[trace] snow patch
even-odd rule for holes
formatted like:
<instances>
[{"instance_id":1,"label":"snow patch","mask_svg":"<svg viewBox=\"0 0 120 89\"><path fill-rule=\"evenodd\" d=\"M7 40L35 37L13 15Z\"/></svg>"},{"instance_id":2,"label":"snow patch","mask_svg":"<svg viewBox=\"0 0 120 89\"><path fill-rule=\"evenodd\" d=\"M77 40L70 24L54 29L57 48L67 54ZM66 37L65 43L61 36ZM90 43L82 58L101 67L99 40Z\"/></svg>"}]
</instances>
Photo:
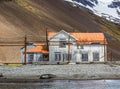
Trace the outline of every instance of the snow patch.
<instances>
[{"instance_id":1,"label":"snow patch","mask_svg":"<svg viewBox=\"0 0 120 89\"><path fill-rule=\"evenodd\" d=\"M98 0L98 4L93 4L96 6L92 7L88 6L90 5L86 5L86 6L81 3L77 2L78 1L68 0L64 0L72 3L73 3L73 5L74 7L78 5L86 8L92 11L93 11L93 13L101 17L105 18L110 21L117 23L120 23L120 7L116 8L110 8L109 5L114 1L116 0ZM89 0L88 1L92 3L94 3Z\"/></svg>"},{"instance_id":2,"label":"snow patch","mask_svg":"<svg viewBox=\"0 0 120 89\"><path fill-rule=\"evenodd\" d=\"M97 0L105 3L108 2L112 2L114 0Z\"/></svg>"}]
</instances>

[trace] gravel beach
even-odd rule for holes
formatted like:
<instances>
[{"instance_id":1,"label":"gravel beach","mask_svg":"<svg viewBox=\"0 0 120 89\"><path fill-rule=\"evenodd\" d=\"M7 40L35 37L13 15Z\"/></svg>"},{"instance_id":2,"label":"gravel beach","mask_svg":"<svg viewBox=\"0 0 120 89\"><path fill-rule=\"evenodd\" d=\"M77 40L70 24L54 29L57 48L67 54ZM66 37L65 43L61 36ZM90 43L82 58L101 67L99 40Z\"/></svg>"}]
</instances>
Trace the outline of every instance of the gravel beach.
<instances>
[{"instance_id":1,"label":"gravel beach","mask_svg":"<svg viewBox=\"0 0 120 89\"><path fill-rule=\"evenodd\" d=\"M120 65L110 64L83 64L69 65L71 64L67 65L32 65L28 64L30 65L25 65L16 67L2 66L0 66L0 73L3 74L4 78L9 79L39 79L40 75L45 74L52 74L58 76L55 78L60 79L120 79Z\"/></svg>"}]
</instances>

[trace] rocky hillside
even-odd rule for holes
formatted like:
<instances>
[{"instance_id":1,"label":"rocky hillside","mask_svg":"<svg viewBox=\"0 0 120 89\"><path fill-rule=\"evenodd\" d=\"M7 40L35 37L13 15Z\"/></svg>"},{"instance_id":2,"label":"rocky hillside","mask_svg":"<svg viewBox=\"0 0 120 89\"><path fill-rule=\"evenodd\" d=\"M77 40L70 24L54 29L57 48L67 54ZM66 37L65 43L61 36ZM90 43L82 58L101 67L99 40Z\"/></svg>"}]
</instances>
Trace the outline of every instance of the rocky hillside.
<instances>
[{"instance_id":1,"label":"rocky hillside","mask_svg":"<svg viewBox=\"0 0 120 89\"><path fill-rule=\"evenodd\" d=\"M34 40L43 40L45 35L45 27L49 28L48 29L48 31L58 31L62 29L63 29L67 31L71 31L88 32L103 32L105 33L108 40L112 39L115 40L120 40L120 26L116 24L112 23L111 23L92 14L85 9L81 9L76 7L72 7L70 3L66 2L63 0L0 0L0 41L2 45L4 41L5 42L9 42L7 41L13 42L11 41L16 41L21 40L19 41L24 41L24 36L27 35L29 39L29 40L33 41ZM15 62L20 62L20 48L23 46L18 47L8 46L0 46L0 59L2 63L4 61L9 62L13 62L14 60L18 60ZM114 52L119 53L119 48L111 47L110 50L114 50Z\"/></svg>"},{"instance_id":2,"label":"rocky hillside","mask_svg":"<svg viewBox=\"0 0 120 89\"><path fill-rule=\"evenodd\" d=\"M109 21L119 24L120 24L120 0L64 0L66 1L73 4L74 7L87 8L88 9L94 14L104 18Z\"/></svg>"}]
</instances>

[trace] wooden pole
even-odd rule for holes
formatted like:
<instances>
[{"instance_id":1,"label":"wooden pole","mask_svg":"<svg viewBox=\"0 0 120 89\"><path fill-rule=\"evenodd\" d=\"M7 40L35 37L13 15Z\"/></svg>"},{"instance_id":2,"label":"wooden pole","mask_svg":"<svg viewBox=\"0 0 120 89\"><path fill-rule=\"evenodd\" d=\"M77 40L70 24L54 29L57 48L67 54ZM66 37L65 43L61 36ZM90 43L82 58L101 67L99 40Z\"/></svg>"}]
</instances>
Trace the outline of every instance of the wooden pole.
<instances>
[{"instance_id":1,"label":"wooden pole","mask_svg":"<svg viewBox=\"0 0 120 89\"><path fill-rule=\"evenodd\" d=\"M112 50L111 52L111 63L112 61Z\"/></svg>"},{"instance_id":2,"label":"wooden pole","mask_svg":"<svg viewBox=\"0 0 120 89\"><path fill-rule=\"evenodd\" d=\"M105 45L106 49L105 47L106 51L106 59L108 62L108 54L107 43Z\"/></svg>"},{"instance_id":3,"label":"wooden pole","mask_svg":"<svg viewBox=\"0 0 120 89\"><path fill-rule=\"evenodd\" d=\"M106 56L106 41L104 37L104 57L105 63L107 61Z\"/></svg>"},{"instance_id":4,"label":"wooden pole","mask_svg":"<svg viewBox=\"0 0 120 89\"><path fill-rule=\"evenodd\" d=\"M64 55L66 54L63 54L63 63L64 61Z\"/></svg>"},{"instance_id":5,"label":"wooden pole","mask_svg":"<svg viewBox=\"0 0 120 89\"><path fill-rule=\"evenodd\" d=\"M48 31L46 27L46 41L47 49L49 52L48 41Z\"/></svg>"},{"instance_id":6,"label":"wooden pole","mask_svg":"<svg viewBox=\"0 0 120 89\"><path fill-rule=\"evenodd\" d=\"M70 63L70 35L68 38L68 63Z\"/></svg>"},{"instance_id":7,"label":"wooden pole","mask_svg":"<svg viewBox=\"0 0 120 89\"><path fill-rule=\"evenodd\" d=\"M24 53L24 63L26 66L26 56L27 44L27 36L25 35L24 48L25 46Z\"/></svg>"}]
</instances>

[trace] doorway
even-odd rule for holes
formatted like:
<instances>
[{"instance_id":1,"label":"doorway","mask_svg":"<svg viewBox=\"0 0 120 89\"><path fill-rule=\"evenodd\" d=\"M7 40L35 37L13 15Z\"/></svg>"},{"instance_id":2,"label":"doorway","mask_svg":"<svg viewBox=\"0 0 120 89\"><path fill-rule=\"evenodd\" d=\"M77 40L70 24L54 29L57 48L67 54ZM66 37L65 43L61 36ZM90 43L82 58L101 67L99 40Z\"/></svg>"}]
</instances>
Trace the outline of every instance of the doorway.
<instances>
[{"instance_id":1,"label":"doorway","mask_svg":"<svg viewBox=\"0 0 120 89\"><path fill-rule=\"evenodd\" d=\"M55 52L55 61L61 61L61 52Z\"/></svg>"}]
</instances>

